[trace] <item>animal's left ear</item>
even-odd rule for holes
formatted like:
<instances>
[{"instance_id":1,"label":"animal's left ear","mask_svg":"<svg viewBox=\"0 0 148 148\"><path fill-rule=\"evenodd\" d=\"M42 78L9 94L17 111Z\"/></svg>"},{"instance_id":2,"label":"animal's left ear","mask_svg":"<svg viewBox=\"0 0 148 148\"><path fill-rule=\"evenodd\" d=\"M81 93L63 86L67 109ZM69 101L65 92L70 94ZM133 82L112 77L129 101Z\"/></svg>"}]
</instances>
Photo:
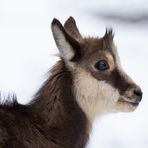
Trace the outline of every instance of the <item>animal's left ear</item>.
<instances>
[{"instance_id":1,"label":"animal's left ear","mask_svg":"<svg viewBox=\"0 0 148 148\"><path fill-rule=\"evenodd\" d=\"M106 49L110 48L113 42L114 34L112 29L110 28L111 29L106 28L106 31L104 36L103 37L103 47Z\"/></svg>"},{"instance_id":2,"label":"animal's left ear","mask_svg":"<svg viewBox=\"0 0 148 148\"><path fill-rule=\"evenodd\" d=\"M76 21L75 20L72 16L68 18L64 25L65 30L76 39L82 38L82 37L76 24Z\"/></svg>"},{"instance_id":3,"label":"animal's left ear","mask_svg":"<svg viewBox=\"0 0 148 148\"><path fill-rule=\"evenodd\" d=\"M69 34L67 33L62 25L59 21L60 20L54 19L52 22L51 28L52 28L53 35L57 46L60 52L61 57L65 60L70 61L75 61L79 60L79 59L81 56L82 52L80 44Z\"/></svg>"}]
</instances>

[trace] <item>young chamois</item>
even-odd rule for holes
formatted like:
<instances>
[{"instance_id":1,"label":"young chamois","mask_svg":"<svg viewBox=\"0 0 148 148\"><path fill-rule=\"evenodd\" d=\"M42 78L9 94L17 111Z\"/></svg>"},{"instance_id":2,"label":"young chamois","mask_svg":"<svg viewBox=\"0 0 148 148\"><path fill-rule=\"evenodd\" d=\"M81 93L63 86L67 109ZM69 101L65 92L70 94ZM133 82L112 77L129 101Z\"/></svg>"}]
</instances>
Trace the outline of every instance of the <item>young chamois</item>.
<instances>
[{"instance_id":1,"label":"young chamois","mask_svg":"<svg viewBox=\"0 0 148 148\"><path fill-rule=\"evenodd\" d=\"M60 53L61 60L52 68L50 76L34 97L33 101L26 105L22 105L18 103L14 97L12 102L6 101L6 103L0 105L0 148L85 148L86 145L89 138L89 134L91 130L92 123L97 115L101 115L110 112L117 112L121 111L125 112L134 111L137 107L142 98L142 92L139 86L125 73L121 67L117 51L113 41L113 35L112 30L107 29L105 35L101 38L83 38L80 33L77 27L74 19L71 17L64 23L64 28L57 19L54 19L51 26L55 41Z\"/></svg>"}]
</instances>

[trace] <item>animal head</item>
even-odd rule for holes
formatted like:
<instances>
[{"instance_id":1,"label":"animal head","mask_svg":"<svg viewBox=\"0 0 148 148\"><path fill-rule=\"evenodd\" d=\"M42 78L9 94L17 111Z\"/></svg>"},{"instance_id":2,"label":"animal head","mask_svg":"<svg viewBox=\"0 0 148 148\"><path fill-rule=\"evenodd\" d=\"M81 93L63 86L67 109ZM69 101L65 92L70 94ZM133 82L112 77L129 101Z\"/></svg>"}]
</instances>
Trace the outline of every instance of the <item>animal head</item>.
<instances>
[{"instance_id":1,"label":"animal head","mask_svg":"<svg viewBox=\"0 0 148 148\"><path fill-rule=\"evenodd\" d=\"M74 91L75 96L78 103L82 109L86 114L90 120L93 120L97 114L100 114L108 112L127 112L134 111L137 107L142 98L142 92L140 88L123 70L121 66L119 58L116 47L113 40L114 36L112 29L106 29L105 35L101 38L95 37L97 38L84 38L80 33L75 22L74 18L70 17L65 23L64 26L56 19L54 19L51 26L54 38L57 46L60 52L60 56L67 66L73 75Z\"/></svg>"}]
</instances>

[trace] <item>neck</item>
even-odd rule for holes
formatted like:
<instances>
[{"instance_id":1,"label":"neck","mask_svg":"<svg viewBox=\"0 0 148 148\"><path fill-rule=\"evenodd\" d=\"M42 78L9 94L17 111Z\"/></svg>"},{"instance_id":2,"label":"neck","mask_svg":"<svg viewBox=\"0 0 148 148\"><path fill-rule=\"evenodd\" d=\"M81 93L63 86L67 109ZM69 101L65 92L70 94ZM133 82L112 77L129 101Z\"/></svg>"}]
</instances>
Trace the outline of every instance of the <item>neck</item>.
<instances>
[{"instance_id":1,"label":"neck","mask_svg":"<svg viewBox=\"0 0 148 148\"><path fill-rule=\"evenodd\" d=\"M67 69L63 61L59 61L52 70L51 73L52 73L50 77L45 83L41 89L40 89L36 95L34 100L31 104L31 110L34 116L38 117L40 121L41 121L47 126L50 131L50 135L52 133L50 127L56 127L58 130L52 134L57 133L58 136L57 139L62 137L66 137L69 144L68 146L72 148L73 148L75 144L77 148L83 148L87 141L88 135L88 123L87 118L84 113L79 106L76 101L72 90L73 90L73 80L71 72Z\"/></svg>"}]
</instances>

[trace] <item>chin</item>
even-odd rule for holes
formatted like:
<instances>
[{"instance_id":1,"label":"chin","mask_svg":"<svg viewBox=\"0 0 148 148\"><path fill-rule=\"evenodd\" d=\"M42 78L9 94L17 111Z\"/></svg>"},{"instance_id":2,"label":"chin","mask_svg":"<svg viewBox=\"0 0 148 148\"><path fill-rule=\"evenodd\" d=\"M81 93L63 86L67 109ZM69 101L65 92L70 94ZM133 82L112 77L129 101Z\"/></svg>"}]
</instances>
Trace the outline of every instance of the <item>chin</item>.
<instances>
[{"instance_id":1,"label":"chin","mask_svg":"<svg viewBox=\"0 0 148 148\"><path fill-rule=\"evenodd\" d=\"M118 112L132 112L136 110L136 109L139 105L139 103L129 102L122 99L119 99L116 104L115 110Z\"/></svg>"}]
</instances>

